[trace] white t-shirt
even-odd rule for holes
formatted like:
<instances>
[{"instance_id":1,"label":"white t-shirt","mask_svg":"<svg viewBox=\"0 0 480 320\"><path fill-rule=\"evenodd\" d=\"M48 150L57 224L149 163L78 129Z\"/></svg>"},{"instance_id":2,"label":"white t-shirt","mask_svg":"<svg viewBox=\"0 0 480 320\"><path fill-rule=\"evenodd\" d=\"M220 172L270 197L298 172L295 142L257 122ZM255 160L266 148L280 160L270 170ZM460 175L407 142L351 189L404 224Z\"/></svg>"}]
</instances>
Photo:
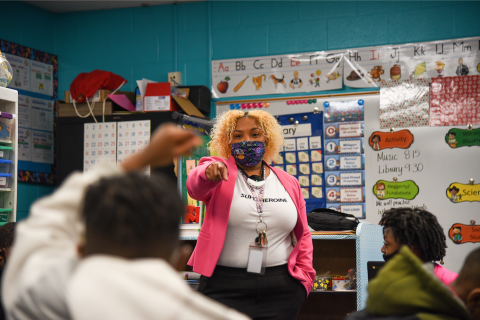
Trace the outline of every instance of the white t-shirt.
<instances>
[{"instance_id":1,"label":"white t-shirt","mask_svg":"<svg viewBox=\"0 0 480 320\"><path fill-rule=\"evenodd\" d=\"M296 207L291 198L272 170L266 179L264 192L263 205L264 220L268 226L267 233L268 246L267 261L266 267L269 267L287 264L289 256L293 248L292 244L291 233L296 225L298 216ZM224 246L217 265L240 268L247 268L248 259L249 245L257 238L256 225L259 220L259 216L256 208L256 203L245 181L243 174L239 172L237 177L232 201Z\"/></svg>"}]
</instances>

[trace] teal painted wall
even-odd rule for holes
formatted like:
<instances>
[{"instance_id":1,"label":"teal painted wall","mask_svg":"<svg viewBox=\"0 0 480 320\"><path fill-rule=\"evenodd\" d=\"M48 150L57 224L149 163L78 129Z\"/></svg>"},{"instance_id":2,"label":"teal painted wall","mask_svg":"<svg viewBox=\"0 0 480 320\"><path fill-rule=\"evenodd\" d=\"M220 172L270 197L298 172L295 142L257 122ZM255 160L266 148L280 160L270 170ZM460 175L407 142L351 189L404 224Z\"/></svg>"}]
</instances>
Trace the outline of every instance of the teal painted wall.
<instances>
[{"instance_id":1,"label":"teal painted wall","mask_svg":"<svg viewBox=\"0 0 480 320\"><path fill-rule=\"evenodd\" d=\"M20 20L25 23L0 28L0 38L26 45L57 54L59 58L59 97L61 98L77 74L98 69L107 70L121 75L129 81L123 89L132 91L136 86L135 80L143 78L159 81L166 81L168 71L182 71L183 84L209 86L211 60L266 55L304 52L447 39L480 35L480 2L472 1L239 1L211 1L159 6L60 14L52 14L23 3L0 2L1 11L7 8L11 21ZM51 188L26 185L19 185L19 213L26 214L32 200L51 191ZM345 88L333 92L337 93L370 90Z\"/></svg>"},{"instance_id":2,"label":"teal painted wall","mask_svg":"<svg viewBox=\"0 0 480 320\"><path fill-rule=\"evenodd\" d=\"M60 93L68 89L71 82L78 73L100 68L120 74L129 81L125 88L132 91L136 86L135 80L147 78L158 81L167 81L167 72L172 71L182 71L183 84L210 86L210 60L335 49L436 40L480 35L480 2L474 1L311 1L211 1L141 8L62 14L57 20L55 51L59 56ZM371 90L344 88L334 93Z\"/></svg>"},{"instance_id":3,"label":"teal painted wall","mask_svg":"<svg viewBox=\"0 0 480 320\"><path fill-rule=\"evenodd\" d=\"M5 1L0 1L0 12L8 18L4 17L0 29L0 39L31 47L45 52L54 53L55 47L54 28L55 30L55 14L40 9L23 2ZM48 186L38 185L22 183L18 183L17 194L17 221L25 218L28 214L31 203L37 199L52 192L55 188Z\"/></svg>"}]
</instances>

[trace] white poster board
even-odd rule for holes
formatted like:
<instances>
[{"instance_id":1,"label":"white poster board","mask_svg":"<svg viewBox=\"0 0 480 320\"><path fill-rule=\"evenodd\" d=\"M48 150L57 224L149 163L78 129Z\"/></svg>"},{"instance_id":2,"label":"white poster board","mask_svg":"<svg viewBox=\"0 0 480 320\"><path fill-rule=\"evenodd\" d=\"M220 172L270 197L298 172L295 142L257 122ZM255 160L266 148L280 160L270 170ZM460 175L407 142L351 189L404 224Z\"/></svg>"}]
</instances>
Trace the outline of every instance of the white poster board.
<instances>
[{"instance_id":1,"label":"white poster board","mask_svg":"<svg viewBox=\"0 0 480 320\"><path fill-rule=\"evenodd\" d=\"M301 97L296 97L286 100L251 100L251 103L269 102L269 107L262 109L276 116L280 115L311 112L316 106L320 111L324 111L323 105L325 101L344 101L350 99L363 99L365 103L365 121L364 125L365 147L365 186L366 218L364 222L378 224L382 210L403 205L422 207L436 215L442 227L447 238L446 242L448 247L444 266L455 273L459 271L467 254L480 246L480 244L466 243L458 245L448 238L448 232L454 223L470 224L470 220L475 220L478 225L480 221L480 202L472 202L452 203L446 195L446 190L449 185L454 182L468 183L471 178L480 184L480 170L477 165L480 158L480 147L465 147L453 149L448 146L445 141L445 134L453 127L430 127L408 128L414 136L414 143L407 149L389 149L376 151L368 145L368 140L374 131L388 132L389 130L380 130L379 121L380 94L375 94L367 95L320 98L313 104L286 104L287 101L306 99ZM412 180L419 186L419 192L415 199L401 204L377 205L378 200L373 193L373 188L378 180L392 180L395 176L399 181ZM217 115L232 109L232 103L217 104ZM398 160L378 160L378 156L383 151L384 157ZM390 170L395 167L402 168L402 174ZM405 158L405 150L410 150L410 159ZM418 172L413 172L415 164ZM410 169L404 167L410 164ZM419 163L422 170L418 170Z\"/></svg>"}]
</instances>

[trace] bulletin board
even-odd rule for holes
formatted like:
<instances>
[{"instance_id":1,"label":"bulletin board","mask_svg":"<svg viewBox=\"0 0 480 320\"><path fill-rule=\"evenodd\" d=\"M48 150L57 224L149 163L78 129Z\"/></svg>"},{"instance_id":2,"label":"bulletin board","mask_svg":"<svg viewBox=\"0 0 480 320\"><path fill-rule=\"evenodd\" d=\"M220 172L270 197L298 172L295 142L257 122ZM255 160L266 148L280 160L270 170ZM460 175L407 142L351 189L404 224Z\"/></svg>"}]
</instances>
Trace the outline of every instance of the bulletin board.
<instances>
[{"instance_id":1,"label":"bulletin board","mask_svg":"<svg viewBox=\"0 0 480 320\"><path fill-rule=\"evenodd\" d=\"M55 122L56 116L55 105L58 95L58 56L37 50L0 39L0 49L5 55L12 67L14 77L8 87L18 91L18 168L18 180L23 182L47 184L55 184Z\"/></svg>"},{"instance_id":2,"label":"bulletin board","mask_svg":"<svg viewBox=\"0 0 480 320\"><path fill-rule=\"evenodd\" d=\"M239 106L241 110L262 106L262 109L278 117L281 121L290 117L297 118L304 113L312 113L316 107L319 113L327 114L330 105L335 102L356 101L362 100L364 105L363 136L357 139L363 139L361 170L343 171L358 173L348 177L349 181L359 179L358 172L363 175L364 214L360 218L369 223L378 224L381 213L390 208L403 207L416 207L425 209L436 215L447 237L447 253L444 259L445 267L454 272L458 272L467 254L480 245L480 182L480 170L478 170L478 160L480 156L480 146L459 146L453 149L449 144L448 134L452 130L465 131L475 139L480 138L480 125L474 125L470 130L465 126L448 126L397 128L380 129L380 95L377 91L357 94L298 97L241 101L217 102L217 115ZM330 172L339 172L334 170L327 170L328 157L338 157L343 156L338 154L329 155L325 148L329 141L339 138L327 138L324 133L324 164L323 184L324 192L328 193L329 186L326 182ZM462 199L455 199L449 190L455 187L464 195ZM376 144L371 140L377 134L383 142ZM324 132L330 124L324 121ZM325 197L325 206L329 208L329 202ZM385 144L386 141L394 141L393 145ZM459 232L457 227L461 227L460 236L455 236ZM477 226L470 225L473 219ZM242 109L242 105L246 105L246 109ZM471 238L474 242L466 241Z\"/></svg>"}]
</instances>

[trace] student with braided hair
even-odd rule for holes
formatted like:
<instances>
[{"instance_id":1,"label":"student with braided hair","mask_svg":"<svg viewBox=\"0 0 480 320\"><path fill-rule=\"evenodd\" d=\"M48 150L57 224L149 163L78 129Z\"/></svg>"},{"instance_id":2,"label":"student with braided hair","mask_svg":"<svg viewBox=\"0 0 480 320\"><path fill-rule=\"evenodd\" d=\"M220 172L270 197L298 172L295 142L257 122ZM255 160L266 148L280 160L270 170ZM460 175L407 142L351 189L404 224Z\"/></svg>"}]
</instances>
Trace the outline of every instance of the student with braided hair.
<instances>
[{"instance_id":1,"label":"student with braided hair","mask_svg":"<svg viewBox=\"0 0 480 320\"><path fill-rule=\"evenodd\" d=\"M404 245L408 246L414 254L424 262L433 262L435 267L435 275L439 278L446 284L451 283L458 275L452 272L436 263L436 261L442 261L446 253L446 238L443 229L438 222L437 217L428 211L422 209L400 208L395 208L384 212L379 224L384 226L384 244L381 250L385 261L390 260L399 250Z\"/></svg>"}]
</instances>

